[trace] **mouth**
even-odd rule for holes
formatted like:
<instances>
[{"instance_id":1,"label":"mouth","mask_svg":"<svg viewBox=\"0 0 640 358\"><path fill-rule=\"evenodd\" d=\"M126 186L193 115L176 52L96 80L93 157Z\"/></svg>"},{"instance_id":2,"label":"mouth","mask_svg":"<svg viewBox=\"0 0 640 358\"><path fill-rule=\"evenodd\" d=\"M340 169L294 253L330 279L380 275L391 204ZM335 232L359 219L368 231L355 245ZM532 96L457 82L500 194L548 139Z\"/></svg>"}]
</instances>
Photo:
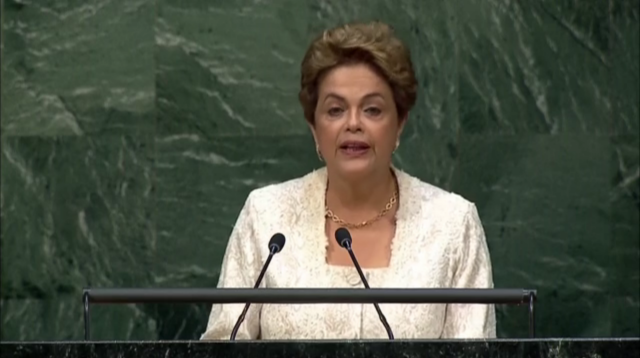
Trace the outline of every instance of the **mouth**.
<instances>
[{"instance_id":1,"label":"mouth","mask_svg":"<svg viewBox=\"0 0 640 358\"><path fill-rule=\"evenodd\" d=\"M367 143L358 141L349 141L342 143L339 148L343 152L347 154L356 155L363 154L367 152L370 148L370 147Z\"/></svg>"}]
</instances>

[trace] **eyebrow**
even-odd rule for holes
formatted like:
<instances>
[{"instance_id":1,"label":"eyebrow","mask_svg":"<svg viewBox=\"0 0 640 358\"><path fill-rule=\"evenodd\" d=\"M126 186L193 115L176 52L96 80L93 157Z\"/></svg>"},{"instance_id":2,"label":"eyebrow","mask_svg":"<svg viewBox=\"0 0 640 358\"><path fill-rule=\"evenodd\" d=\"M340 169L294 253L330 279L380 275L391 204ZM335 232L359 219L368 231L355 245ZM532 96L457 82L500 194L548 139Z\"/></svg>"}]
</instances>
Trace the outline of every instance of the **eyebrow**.
<instances>
[{"instance_id":1,"label":"eyebrow","mask_svg":"<svg viewBox=\"0 0 640 358\"><path fill-rule=\"evenodd\" d=\"M335 93L331 92L326 95L324 101L325 103L329 98L334 98L342 101L346 101L347 100L343 97ZM379 97L383 99L385 99L383 95L377 92L373 92L366 95L362 98L364 100L369 99L375 97Z\"/></svg>"}]
</instances>

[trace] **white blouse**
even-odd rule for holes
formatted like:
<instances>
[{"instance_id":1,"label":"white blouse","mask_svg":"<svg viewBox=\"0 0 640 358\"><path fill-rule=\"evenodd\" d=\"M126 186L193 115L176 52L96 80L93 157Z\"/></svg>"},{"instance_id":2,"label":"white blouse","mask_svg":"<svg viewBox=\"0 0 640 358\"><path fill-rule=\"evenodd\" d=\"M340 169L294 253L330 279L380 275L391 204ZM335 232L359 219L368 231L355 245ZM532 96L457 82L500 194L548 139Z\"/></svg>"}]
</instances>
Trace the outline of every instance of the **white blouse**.
<instances>
[{"instance_id":1,"label":"white blouse","mask_svg":"<svg viewBox=\"0 0 640 358\"><path fill-rule=\"evenodd\" d=\"M223 261L218 287L252 287L269 253L268 242L274 233L281 232L287 239L284 249L274 257L260 287L279 288L358 288L363 286L354 267L329 265L326 260L328 239L325 233L324 198L327 180L326 167L299 178L254 190L248 197L230 237ZM396 215L396 233L393 239L390 263L387 268L363 269L371 287L384 288L493 288L490 257L483 230L475 205L456 195L435 187L394 168L399 186L399 205ZM387 335L372 304L284 304L268 305L252 304L237 335L238 339L387 339ZM444 304L380 304L396 339L479 338L494 338L496 334L494 305ZM207 328L201 338L205 340L227 340L236 321L243 308L243 304L213 305Z\"/></svg>"}]
</instances>

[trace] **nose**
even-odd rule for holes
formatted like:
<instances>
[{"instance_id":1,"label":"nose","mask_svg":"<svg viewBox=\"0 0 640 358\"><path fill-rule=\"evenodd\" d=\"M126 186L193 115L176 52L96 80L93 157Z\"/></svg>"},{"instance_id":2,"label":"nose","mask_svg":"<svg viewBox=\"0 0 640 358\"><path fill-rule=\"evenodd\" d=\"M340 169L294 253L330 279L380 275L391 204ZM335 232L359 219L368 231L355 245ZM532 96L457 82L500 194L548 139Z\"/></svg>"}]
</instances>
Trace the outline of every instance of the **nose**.
<instances>
[{"instance_id":1,"label":"nose","mask_svg":"<svg viewBox=\"0 0 640 358\"><path fill-rule=\"evenodd\" d=\"M348 116L347 119L347 131L351 132L355 132L363 130L362 129L361 125L362 125L360 117L359 111L355 110L356 111L350 111Z\"/></svg>"}]
</instances>

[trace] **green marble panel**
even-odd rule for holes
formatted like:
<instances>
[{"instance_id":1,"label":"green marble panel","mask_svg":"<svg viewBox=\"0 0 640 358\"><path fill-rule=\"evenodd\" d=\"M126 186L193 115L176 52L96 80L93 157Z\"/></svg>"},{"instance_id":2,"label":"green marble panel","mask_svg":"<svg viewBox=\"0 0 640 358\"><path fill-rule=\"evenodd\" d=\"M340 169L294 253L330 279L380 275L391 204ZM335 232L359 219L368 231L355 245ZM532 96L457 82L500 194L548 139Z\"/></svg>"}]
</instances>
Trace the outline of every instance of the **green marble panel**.
<instances>
[{"instance_id":1,"label":"green marble panel","mask_svg":"<svg viewBox=\"0 0 640 358\"><path fill-rule=\"evenodd\" d=\"M612 161L613 170L612 217L613 245L612 260L614 264L612 286L612 313L613 327L612 336L640 336L640 330L640 178L640 142L639 135L640 73L639 69L640 47L640 28L639 24L640 2L632 0L618 0L612 2L611 12L612 30L612 52L611 56L612 62L611 74L614 121L612 130L614 134L612 142L614 151Z\"/></svg>"},{"instance_id":2,"label":"green marble panel","mask_svg":"<svg viewBox=\"0 0 640 358\"><path fill-rule=\"evenodd\" d=\"M640 113L639 109L640 101L640 72L639 68L640 50L640 2L636 0L617 0L612 2L611 18L612 22L611 76L612 88L612 97L614 112L613 130L615 134L629 134L638 136L640 129Z\"/></svg>"},{"instance_id":3,"label":"green marble panel","mask_svg":"<svg viewBox=\"0 0 640 358\"><path fill-rule=\"evenodd\" d=\"M153 41L154 0L129 0L125 1L85 0L59 1L52 0L28 1L6 0L3 5L2 98L1 127L3 135L31 135L58 136L103 133L123 134L142 131L147 132L153 129L154 78Z\"/></svg>"},{"instance_id":4,"label":"green marble panel","mask_svg":"<svg viewBox=\"0 0 640 358\"><path fill-rule=\"evenodd\" d=\"M530 1L476 0L455 0L460 23L458 45L460 49L459 107L461 127L465 133L550 133L608 133L611 126L611 102L609 98L609 73L612 62L608 55L608 1L534 0Z\"/></svg>"},{"instance_id":5,"label":"green marble panel","mask_svg":"<svg viewBox=\"0 0 640 358\"><path fill-rule=\"evenodd\" d=\"M447 190L451 190L457 164L459 153L456 139L451 136L428 133L423 133L420 135L414 135L402 141L400 147L394 155L393 162L394 165L412 175L422 180Z\"/></svg>"},{"instance_id":6,"label":"green marble panel","mask_svg":"<svg viewBox=\"0 0 640 358\"><path fill-rule=\"evenodd\" d=\"M299 79L299 66L307 41L307 3L299 0L281 0L264 2L248 1L199 1L157 0L158 14L156 24L156 55L158 135L195 134L207 137L258 133L263 134L299 134L308 131L297 98Z\"/></svg>"},{"instance_id":7,"label":"green marble panel","mask_svg":"<svg viewBox=\"0 0 640 358\"><path fill-rule=\"evenodd\" d=\"M531 287L539 289L538 328L541 336L638 336L640 314L638 136L640 81L638 77L638 4L637 0L589 1L549 0L516 1L496 0L255 1L145 0L110 2L105 0L39 1L6 0L2 7L2 188L1 192L2 262L1 339L80 339L82 335L80 291L83 286L215 286L225 243L248 192L256 187L297 177L320 165L297 100L299 62L311 37L326 28L346 21L379 19L391 24L411 48L419 81L419 97L394 159L397 166L422 179L476 201L486 228L498 287ZM209 314L209 305L96 306L92 317L94 339L196 339L202 332ZM498 309L500 337L526 337L528 320L524 306Z\"/></svg>"},{"instance_id":8,"label":"green marble panel","mask_svg":"<svg viewBox=\"0 0 640 358\"><path fill-rule=\"evenodd\" d=\"M614 186L611 197L612 209L612 257L611 286L612 302L611 300L613 328L612 336L638 336L640 331L640 186L639 182L640 172L639 166L640 158L639 150L640 142L638 136L615 136L613 143L614 150L612 159L613 175L612 181Z\"/></svg>"},{"instance_id":9,"label":"green marble panel","mask_svg":"<svg viewBox=\"0 0 640 358\"><path fill-rule=\"evenodd\" d=\"M591 337L605 337L611 334L610 282L611 278L611 245L610 182L609 169L611 146L607 137L592 135L566 135L557 136L539 135L464 135L460 142L460 160L453 189L476 203L485 229L491 253L496 287L534 288L538 290L537 317L538 337L586 336ZM525 337L527 333L527 321L526 308L502 308L498 310L498 334L502 337Z\"/></svg>"},{"instance_id":10,"label":"green marble panel","mask_svg":"<svg viewBox=\"0 0 640 358\"><path fill-rule=\"evenodd\" d=\"M81 290L86 286L109 287L131 287L151 285L154 281L153 273L158 264L155 254L157 244L152 215L153 174L152 172L152 137L107 136L102 138L78 137L25 137L3 138L1 176L2 264L1 277L3 339L60 339L79 333L75 326L82 321ZM33 330L25 323L38 319L44 320ZM53 329L61 324L69 331ZM103 327L103 332L109 332L109 325ZM120 322L126 326L132 322Z\"/></svg>"}]
</instances>

